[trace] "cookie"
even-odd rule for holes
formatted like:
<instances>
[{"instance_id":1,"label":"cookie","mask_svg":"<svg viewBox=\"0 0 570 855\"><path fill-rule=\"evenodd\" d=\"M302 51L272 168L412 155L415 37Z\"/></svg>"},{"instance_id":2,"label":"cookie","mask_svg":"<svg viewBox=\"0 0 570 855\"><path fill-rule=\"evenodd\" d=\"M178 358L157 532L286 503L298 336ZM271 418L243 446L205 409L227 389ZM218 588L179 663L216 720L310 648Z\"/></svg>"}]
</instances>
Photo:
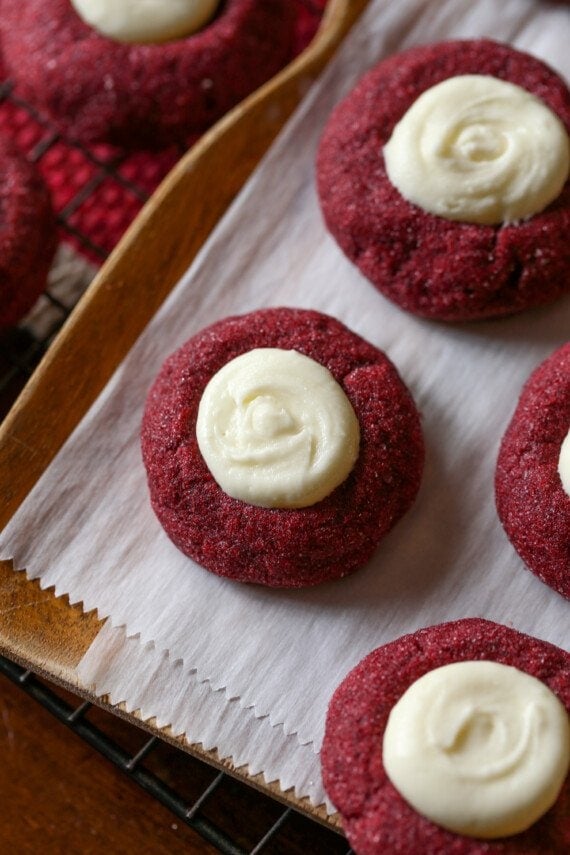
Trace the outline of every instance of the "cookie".
<instances>
[{"instance_id":1,"label":"cookie","mask_svg":"<svg viewBox=\"0 0 570 855\"><path fill-rule=\"evenodd\" d=\"M530 855L567 853L570 843L570 781L567 776L554 806L528 829L510 837L492 840L482 840L450 832L416 812L402 797L388 778L384 767L383 740L389 716L394 706L414 682L433 669L461 661L486 660L514 667L542 681L557 697L570 714L570 654L548 643L487 620L472 618L430 627L400 638L372 652L355 667L336 690L329 707L321 756L324 783L330 797L342 815L344 829L351 845L359 855L378 855L388 853L433 855L452 852L456 855Z\"/></svg>"},{"instance_id":2,"label":"cookie","mask_svg":"<svg viewBox=\"0 0 570 855\"><path fill-rule=\"evenodd\" d=\"M57 240L56 225L47 189L35 166L6 140L0 140L0 328L4 328L15 324L25 315L45 288L48 273L55 251Z\"/></svg>"},{"instance_id":3,"label":"cookie","mask_svg":"<svg viewBox=\"0 0 570 855\"><path fill-rule=\"evenodd\" d=\"M405 198L388 178L384 149L398 123L422 93L450 78L466 75L485 75L515 84L540 99L556 115L561 135L570 131L570 92L562 79L542 62L509 46L486 40L466 40L416 47L381 62L365 76L332 114L321 138L317 161L318 192L326 226L351 261L387 297L407 311L427 318L456 321L504 316L547 303L570 290L570 245L567 239L570 227L570 181L566 181L560 193L545 209L522 221L499 225L456 221L428 212ZM486 137L478 144L489 145Z\"/></svg>"},{"instance_id":4,"label":"cookie","mask_svg":"<svg viewBox=\"0 0 570 855\"><path fill-rule=\"evenodd\" d=\"M523 388L518 404L501 443L495 477L496 499L498 513L508 537L522 559L533 573L565 597L570 599L570 496L564 488L559 471L561 448L570 428L570 343L567 343L548 358L534 371Z\"/></svg>"},{"instance_id":5,"label":"cookie","mask_svg":"<svg viewBox=\"0 0 570 855\"><path fill-rule=\"evenodd\" d=\"M20 85L23 95L68 136L84 143L103 141L131 148L150 147L185 141L189 134L203 131L232 107L274 74L287 62L293 48L294 6L286 0L228 0L221 5L215 18L201 30L187 37L156 44L141 44L116 41L101 34L83 21L68 0L28 0L23 5L6 0L1 5L1 31L3 55L10 76Z\"/></svg>"},{"instance_id":6,"label":"cookie","mask_svg":"<svg viewBox=\"0 0 570 855\"><path fill-rule=\"evenodd\" d=\"M379 542L412 504L420 484L424 453L419 417L410 395L387 356L333 318L314 311L278 307L224 319L198 333L165 362L147 398L142 427L142 449L153 509L169 537L180 550L214 573L240 581L287 587L307 586L345 576L363 565L371 556ZM205 388L218 371L237 357L259 348L276 348L301 354L325 367L345 394L357 418L360 434L358 457L349 474L328 496L307 507L261 507L230 496L218 485L201 454L196 435L199 407ZM265 419L263 408L256 415Z\"/></svg>"}]
</instances>

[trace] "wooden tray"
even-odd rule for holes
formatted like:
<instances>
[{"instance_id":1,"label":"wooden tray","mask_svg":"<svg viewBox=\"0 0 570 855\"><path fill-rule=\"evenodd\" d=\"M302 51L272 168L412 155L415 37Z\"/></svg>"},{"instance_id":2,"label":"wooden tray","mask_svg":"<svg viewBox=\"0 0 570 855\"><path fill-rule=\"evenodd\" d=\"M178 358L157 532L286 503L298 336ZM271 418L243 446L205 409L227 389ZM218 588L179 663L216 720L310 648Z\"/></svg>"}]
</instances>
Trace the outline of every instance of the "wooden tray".
<instances>
[{"instance_id":1,"label":"wooden tray","mask_svg":"<svg viewBox=\"0 0 570 855\"><path fill-rule=\"evenodd\" d=\"M0 429L0 530L5 526L185 270L302 97L366 5L366 0L330 0L315 40L294 62L220 121L179 161L127 232L70 317ZM104 707L324 822L337 823L323 812L275 785L266 786L261 775L250 777L245 768L236 769L231 762L156 727L90 694L77 680L74 669L101 626L96 617L70 605L66 598L57 598L12 569L10 562L0 563L0 653L40 675Z\"/></svg>"}]
</instances>

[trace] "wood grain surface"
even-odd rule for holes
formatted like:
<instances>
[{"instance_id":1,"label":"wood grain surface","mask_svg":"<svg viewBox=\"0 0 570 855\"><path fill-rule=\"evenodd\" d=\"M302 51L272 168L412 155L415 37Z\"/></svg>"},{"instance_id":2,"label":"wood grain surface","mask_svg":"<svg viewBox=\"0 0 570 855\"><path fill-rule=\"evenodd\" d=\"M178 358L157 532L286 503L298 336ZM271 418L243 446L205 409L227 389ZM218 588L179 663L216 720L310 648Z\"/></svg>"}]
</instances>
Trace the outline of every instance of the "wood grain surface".
<instances>
[{"instance_id":1,"label":"wood grain surface","mask_svg":"<svg viewBox=\"0 0 570 855\"><path fill-rule=\"evenodd\" d=\"M0 529L6 524L108 380L111 374L187 267L310 85L366 5L366 0L331 0L316 39L293 63L224 118L183 157L151 199L108 260L69 319L0 429ZM98 620L52 595L6 564L0 565L0 653L62 686L89 697L77 681L73 669L99 629ZM229 762L222 763L226 769L324 821L324 811L312 811L309 805L247 776L247 770L235 770ZM177 744L215 764L221 763L214 752L206 753L177 739Z\"/></svg>"},{"instance_id":2,"label":"wood grain surface","mask_svg":"<svg viewBox=\"0 0 570 855\"><path fill-rule=\"evenodd\" d=\"M0 744L3 758L0 767L0 798L3 802L0 823L0 852L10 855L63 855L79 853L83 855L163 855L187 852L209 855L219 851L95 750L5 677L0 675ZM200 809L201 819L209 822L246 852L254 848L284 811L276 802L226 777ZM217 779L217 771L160 741L143 762L144 768L173 790L189 806ZM297 814L292 814L264 852L282 855L344 855L348 843L339 835L329 832ZM132 756L138 752L149 737L123 720L97 707L86 713L86 720ZM64 691L57 694L74 709L79 701Z\"/></svg>"},{"instance_id":3,"label":"wood grain surface","mask_svg":"<svg viewBox=\"0 0 570 855\"><path fill-rule=\"evenodd\" d=\"M212 855L219 850L205 842L183 823L177 822L169 810L126 778L121 772L68 730L6 678L0 676L0 743L2 747L2 766L0 772L0 799L3 806L0 824L0 851L9 855L28 853L139 853L150 852L160 855L190 851L202 855ZM134 736L114 729L114 737L130 741L136 751Z\"/></svg>"}]
</instances>

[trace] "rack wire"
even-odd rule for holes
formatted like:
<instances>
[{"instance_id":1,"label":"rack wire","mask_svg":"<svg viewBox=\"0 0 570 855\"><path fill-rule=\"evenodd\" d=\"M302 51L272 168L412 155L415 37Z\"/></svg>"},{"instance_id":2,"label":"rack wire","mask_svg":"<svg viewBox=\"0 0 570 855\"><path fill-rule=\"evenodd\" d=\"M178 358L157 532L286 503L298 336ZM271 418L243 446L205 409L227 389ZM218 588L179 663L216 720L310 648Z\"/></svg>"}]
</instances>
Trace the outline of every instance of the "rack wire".
<instances>
[{"instance_id":1,"label":"rack wire","mask_svg":"<svg viewBox=\"0 0 570 855\"><path fill-rule=\"evenodd\" d=\"M3 418L64 323L100 265L153 191L183 152L182 146L175 146L155 154L127 153L106 145L89 148L62 138L34 108L22 98L11 80L0 85L0 131L10 136L42 173L50 191L59 229L60 249L46 289L28 316L19 325L0 334L0 419ZM78 254L73 257L61 247L73 247Z\"/></svg>"},{"instance_id":2,"label":"rack wire","mask_svg":"<svg viewBox=\"0 0 570 855\"><path fill-rule=\"evenodd\" d=\"M88 148L65 139L22 97L12 82L5 79L0 70L0 131L10 136L43 173L52 196L62 242L73 247L78 256L64 251L38 304L19 326L0 333L0 420L4 417L75 306L99 265L105 260L115 243L183 151L178 145L154 154L128 153L103 145ZM164 806L175 816L221 852L230 855L256 855L269 852L338 855L347 852L347 844L342 836L161 740L129 724L130 734L127 747L104 730L115 717L105 710L67 694L0 655L0 674L7 678ZM326 0L295 0L304 16L298 38L299 48L314 35ZM234 820L236 799L242 805L243 828L224 827L228 803L234 803ZM136 752L132 751L133 734L144 740Z\"/></svg>"},{"instance_id":3,"label":"rack wire","mask_svg":"<svg viewBox=\"0 0 570 855\"><path fill-rule=\"evenodd\" d=\"M156 737L146 738L134 752L123 747L105 733L105 723L112 715L78 698L76 706L58 695L56 688L48 685L30 672L0 656L0 672L46 709L58 720L111 762L135 783L170 810L177 819L190 827L205 840L227 855L255 855L279 851L283 855L306 852L318 855L351 855L347 843L340 835L240 783L178 749L172 748ZM149 761L161 752L176 752L179 777L182 771L199 778L199 786L188 800L164 778L168 763L156 763L162 774L153 771ZM224 827L228 804L233 803L232 823L235 819L235 800L244 798L255 812L257 820L253 824L251 811L243 814L243 828ZM89 720L94 715L97 722Z\"/></svg>"}]
</instances>

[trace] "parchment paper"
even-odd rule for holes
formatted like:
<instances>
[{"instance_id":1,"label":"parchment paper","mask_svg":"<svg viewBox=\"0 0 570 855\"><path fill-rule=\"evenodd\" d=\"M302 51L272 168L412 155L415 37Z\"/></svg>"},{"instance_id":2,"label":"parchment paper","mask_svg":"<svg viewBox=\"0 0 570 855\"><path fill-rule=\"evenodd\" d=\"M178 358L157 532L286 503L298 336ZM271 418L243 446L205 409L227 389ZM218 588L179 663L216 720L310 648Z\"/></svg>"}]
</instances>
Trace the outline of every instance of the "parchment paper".
<instances>
[{"instance_id":1,"label":"parchment paper","mask_svg":"<svg viewBox=\"0 0 570 855\"><path fill-rule=\"evenodd\" d=\"M238 698L228 698L224 690L212 691L209 682L199 682L194 671L185 668L181 660L173 661L166 652L158 653L153 644L143 645L138 638L128 638L123 628L113 628L108 620L79 664L79 676L86 685L95 684L99 695L109 695L112 703L125 703L128 712L138 712L144 721L155 717L157 727L170 727L174 736L184 735L189 744L201 744L204 750L216 749L221 760L230 758L236 768L245 766L250 777L262 773L266 783L278 782L282 791L292 790L300 798L307 797L315 806L324 803L329 813L335 810L326 796L321 780L319 756L311 744L301 744L295 735L286 735L281 727L273 727L268 716L256 717L254 709L243 709Z\"/></svg>"},{"instance_id":2,"label":"parchment paper","mask_svg":"<svg viewBox=\"0 0 570 855\"><path fill-rule=\"evenodd\" d=\"M535 53L570 78L570 17L565 6L532 0L432 0L375 0L204 249L0 539L1 553L34 578L107 617L111 623L184 664L184 670L267 721L268 751L277 726L316 751L320 745L327 702L336 684L365 653L402 633L443 620L479 614L567 647L569 604L528 572L509 544L495 515L493 477L499 441L512 413L523 382L534 367L569 336L570 300L508 320L456 326L426 322L409 316L387 302L353 269L324 230L314 190L313 161L319 134L333 105L350 89L363 70L384 55L416 43L451 37L493 36ZM428 463L417 504L382 544L369 565L347 580L300 591L268 590L216 578L181 555L165 537L150 508L138 444L138 433L144 397L165 356L201 327L225 315L270 305L313 307L334 315L388 353L399 369L422 412ZM125 680L114 688L116 698L133 694ZM235 753L245 757L243 743L236 737ZM83 678L96 672L92 661ZM130 672L125 666L118 682Z\"/></svg>"}]
</instances>

